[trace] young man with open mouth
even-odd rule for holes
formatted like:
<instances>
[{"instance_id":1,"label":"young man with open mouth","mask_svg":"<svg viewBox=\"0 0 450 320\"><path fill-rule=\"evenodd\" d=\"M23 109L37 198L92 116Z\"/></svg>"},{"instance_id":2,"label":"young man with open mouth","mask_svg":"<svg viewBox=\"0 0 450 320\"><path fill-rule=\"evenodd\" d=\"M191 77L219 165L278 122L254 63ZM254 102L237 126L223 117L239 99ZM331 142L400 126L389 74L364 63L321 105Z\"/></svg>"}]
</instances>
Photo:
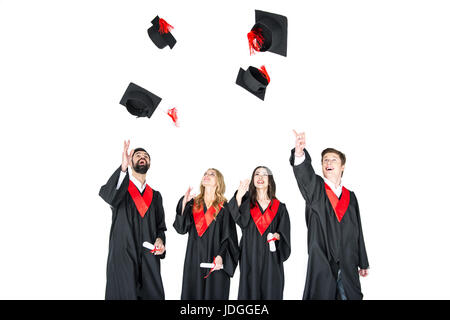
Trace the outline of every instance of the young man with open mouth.
<instances>
[{"instance_id":1,"label":"young man with open mouth","mask_svg":"<svg viewBox=\"0 0 450 320\"><path fill-rule=\"evenodd\" d=\"M306 221L308 229L308 262L306 282L302 299L351 300L363 299L359 277L367 277L369 265L364 240L358 204L355 194L342 186L342 177L345 167L346 158L342 152L332 148L325 149L322 153L322 171L324 178L316 175L311 164L311 158L305 147L305 133L298 133L294 130L296 141L295 147L291 152L290 160L298 186L306 202Z\"/></svg>"}]
</instances>

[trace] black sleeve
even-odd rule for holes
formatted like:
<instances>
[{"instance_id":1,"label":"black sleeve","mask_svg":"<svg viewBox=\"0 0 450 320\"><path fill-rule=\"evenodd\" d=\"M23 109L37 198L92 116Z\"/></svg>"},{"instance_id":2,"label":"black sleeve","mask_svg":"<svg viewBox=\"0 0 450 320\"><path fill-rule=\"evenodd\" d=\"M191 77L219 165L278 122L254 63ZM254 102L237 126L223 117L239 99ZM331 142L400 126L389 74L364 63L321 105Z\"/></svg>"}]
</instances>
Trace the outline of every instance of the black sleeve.
<instances>
[{"instance_id":1,"label":"black sleeve","mask_svg":"<svg viewBox=\"0 0 450 320\"><path fill-rule=\"evenodd\" d=\"M280 234L280 241L274 241L277 246L277 252L279 252L280 260L284 262L289 258L291 252L290 229L290 221L289 217L288 212L284 204L280 204L279 211L280 219L277 232Z\"/></svg>"},{"instance_id":2,"label":"black sleeve","mask_svg":"<svg viewBox=\"0 0 450 320\"><path fill-rule=\"evenodd\" d=\"M324 192L323 184L323 180L320 176L316 175L313 168L311 164L311 158L307 150L304 148L305 156L305 160L300 164L296 166L294 165L295 157L295 149L292 149L291 152L290 162L293 167L294 174L297 181L298 186L305 200L308 205L312 203L316 200L321 196L321 192Z\"/></svg>"},{"instance_id":3,"label":"black sleeve","mask_svg":"<svg viewBox=\"0 0 450 320\"><path fill-rule=\"evenodd\" d=\"M306 210L307 237L308 253L310 262L307 263L309 264L323 267L323 261L328 261L332 260L331 255L329 248L327 244L327 238L323 228L319 216L315 212L311 210ZM316 268L319 269L319 267Z\"/></svg>"},{"instance_id":4,"label":"black sleeve","mask_svg":"<svg viewBox=\"0 0 450 320\"><path fill-rule=\"evenodd\" d=\"M117 208L117 207L124 198L127 192L129 183L129 178L128 169L124 179L121 185L118 190L116 190L121 170L120 166L113 174L109 179L106 184L102 186L99 192L99 196L113 208Z\"/></svg>"},{"instance_id":5,"label":"black sleeve","mask_svg":"<svg viewBox=\"0 0 450 320\"><path fill-rule=\"evenodd\" d=\"M248 197L248 192L243 196L240 208L238 205L236 198L237 191L236 191L232 199L229 201L228 206L229 209L232 217L236 224L238 224L241 229L245 229L247 227L250 220L250 203Z\"/></svg>"},{"instance_id":6,"label":"black sleeve","mask_svg":"<svg viewBox=\"0 0 450 320\"><path fill-rule=\"evenodd\" d=\"M192 209L194 200L192 199L186 204L183 214L181 211L184 197L185 196L181 197L177 205L176 212L175 220L173 224L173 226L178 233L181 234L186 234L189 230L191 228L192 220L191 215L192 217Z\"/></svg>"},{"instance_id":7,"label":"black sleeve","mask_svg":"<svg viewBox=\"0 0 450 320\"><path fill-rule=\"evenodd\" d=\"M165 215L162 202L162 197L160 193L158 191L154 190L152 204L152 206L154 202L156 206L155 213L156 231L156 235L155 239L156 241L156 238L160 238L165 246L166 246L166 241L165 232L167 229L165 223ZM164 259L166 255L167 249L166 249L163 254L159 255L155 256L161 259Z\"/></svg>"},{"instance_id":8,"label":"black sleeve","mask_svg":"<svg viewBox=\"0 0 450 320\"><path fill-rule=\"evenodd\" d=\"M238 263L239 257L239 249L237 237L236 226L226 203L222 209L223 218L221 228L221 242L218 254L215 256L219 255L223 258L224 271L231 277L233 276Z\"/></svg>"},{"instance_id":9,"label":"black sleeve","mask_svg":"<svg viewBox=\"0 0 450 320\"><path fill-rule=\"evenodd\" d=\"M165 214L163 206L162 198L161 194L157 191L157 220L156 218L157 224L157 238L159 238L162 240L165 245L166 242L165 231L167 230L165 222Z\"/></svg>"},{"instance_id":10,"label":"black sleeve","mask_svg":"<svg viewBox=\"0 0 450 320\"><path fill-rule=\"evenodd\" d=\"M360 269L367 269L369 268L369 264L367 255L365 245L362 229L362 226L360 217L359 206L357 201L356 196L354 196L356 205L356 213L358 222L359 234L358 242L359 250L358 254L359 256L359 265Z\"/></svg>"}]
</instances>

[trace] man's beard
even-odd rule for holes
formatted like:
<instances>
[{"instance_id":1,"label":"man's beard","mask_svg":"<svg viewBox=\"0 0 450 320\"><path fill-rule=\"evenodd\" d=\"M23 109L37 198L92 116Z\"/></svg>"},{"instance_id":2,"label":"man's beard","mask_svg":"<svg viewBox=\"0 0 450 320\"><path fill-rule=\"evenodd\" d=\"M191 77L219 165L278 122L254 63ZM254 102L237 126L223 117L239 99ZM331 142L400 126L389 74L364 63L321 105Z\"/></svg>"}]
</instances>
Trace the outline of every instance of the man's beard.
<instances>
[{"instance_id":1,"label":"man's beard","mask_svg":"<svg viewBox=\"0 0 450 320\"><path fill-rule=\"evenodd\" d=\"M133 165L133 167L134 171L140 174L146 174L150 166L147 162L144 164L140 165L139 162L138 163Z\"/></svg>"}]
</instances>

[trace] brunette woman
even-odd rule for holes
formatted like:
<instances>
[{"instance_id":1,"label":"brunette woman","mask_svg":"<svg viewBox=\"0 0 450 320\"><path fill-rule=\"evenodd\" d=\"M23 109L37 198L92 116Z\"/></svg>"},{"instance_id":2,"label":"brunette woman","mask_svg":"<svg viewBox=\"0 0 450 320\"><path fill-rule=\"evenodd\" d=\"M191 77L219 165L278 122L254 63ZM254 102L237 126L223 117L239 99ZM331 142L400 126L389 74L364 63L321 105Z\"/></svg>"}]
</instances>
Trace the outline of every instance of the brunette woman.
<instances>
[{"instance_id":1,"label":"brunette woman","mask_svg":"<svg viewBox=\"0 0 450 320\"><path fill-rule=\"evenodd\" d=\"M271 172L267 167L259 166L253 172L251 181L246 180L240 183L239 188L234 197L230 200L229 207L233 218L242 230L242 237L240 243L240 278L238 300L278 300L283 298L284 280L284 273L283 262L287 260L290 255L290 221L286 206L276 198L276 186Z\"/></svg>"}]
</instances>

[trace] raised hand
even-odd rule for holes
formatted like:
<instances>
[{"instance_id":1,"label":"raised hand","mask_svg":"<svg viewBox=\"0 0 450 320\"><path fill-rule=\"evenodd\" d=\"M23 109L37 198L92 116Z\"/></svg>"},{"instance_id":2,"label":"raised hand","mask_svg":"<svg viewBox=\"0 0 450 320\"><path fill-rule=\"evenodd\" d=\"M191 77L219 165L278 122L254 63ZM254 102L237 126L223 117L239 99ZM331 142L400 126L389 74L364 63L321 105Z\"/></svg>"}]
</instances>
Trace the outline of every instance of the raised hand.
<instances>
[{"instance_id":1,"label":"raised hand","mask_svg":"<svg viewBox=\"0 0 450 320\"><path fill-rule=\"evenodd\" d=\"M182 206L182 215L184 212L184 210L187 203L188 202L195 197L195 195L191 195L191 191L194 189L191 187L190 186L184 196Z\"/></svg>"},{"instance_id":2,"label":"raised hand","mask_svg":"<svg viewBox=\"0 0 450 320\"><path fill-rule=\"evenodd\" d=\"M131 161L134 150L133 148L130 152L131 153L128 153L128 149L130 144L130 140L126 141L124 141L124 147L122 155L122 161L121 170L125 173L129 165L131 165L132 161Z\"/></svg>"},{"instance_id":3,"label":"raised hand","mask_svg":"<svg viewBox=\"0 0 450 320\"><path fill-rule=\"evenodd\" d=\"M304 149L306 145L305 140L305 134L304 132L300 133L297 133L294 129L293 131L294 133L296 138L295 145L295 156L298 157L302 157L304 154Z\"/></svg>"},{"instance_id":4,"label":"raised hand","mask_svg":"<svg viewBox=\"0 0 450 320\"><path fill-rule=\"evenodd\" d=\"M249 179L245 179L244 181L240 181L240 186L239 184L238 190L236 195L236 199L238 203L239 207L240 206L242 199L242 198L249 189L249 185L250 181Z\"/></svg>"}]
</instances>

